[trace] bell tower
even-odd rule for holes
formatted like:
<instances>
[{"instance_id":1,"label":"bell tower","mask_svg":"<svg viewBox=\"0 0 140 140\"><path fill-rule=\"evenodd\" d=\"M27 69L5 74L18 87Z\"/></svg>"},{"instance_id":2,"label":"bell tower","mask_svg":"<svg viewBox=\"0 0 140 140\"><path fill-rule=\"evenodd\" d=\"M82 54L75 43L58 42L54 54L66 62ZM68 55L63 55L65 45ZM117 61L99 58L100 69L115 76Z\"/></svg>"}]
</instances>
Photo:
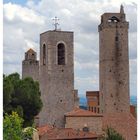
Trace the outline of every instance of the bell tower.
<instances>
[{"instance_id":1,"label":"bell tower","mask_svg":"<svg viewBox=\"0 0 140 140\"><path fill-rule=\"evenodd\" d=\"M25 58L22 62L22 78L31 77L34 79L32 80L38 81L39 79L39 61L37 59L37 54L34 50L30 48L26 53L25 51Z\"/></svg>"},{"instance_id":2,"label":"bell tower","mask_svg":"<svg viewBox=\"0 0 140 140\"><path fill-rule=\"evenodd\" d=\"M102 113L125 112L130 112L129 93L129 66L128 45L128 33L129 23L126 21L123 7L121 4L120 13L104 13L101 17L101 22L98 28L99 32L99 55L100 53L99 60L100 60L99 65L99 70L100 76L99 74L100 94L100 104L101 102L100 111Z\"/></svg>"},{"instance_id":3,"label":"bell tower","mask_svg":"<svg viewBox=\"0 0 140 140\"><path fill-rule=\"evenodd\" d=\"M73 32L64 31L60 31L56 29L52 31L43 32L45 33L40 34L40 84L41 96L43 103L43 108L40 114L39 115L39 126L43 125L48 124L58 127L64 127L64 114L67 112L71 111L74 107L74 93L73 95L74 87L74 70L73 49Z\"/></svg>"}]
</instances>

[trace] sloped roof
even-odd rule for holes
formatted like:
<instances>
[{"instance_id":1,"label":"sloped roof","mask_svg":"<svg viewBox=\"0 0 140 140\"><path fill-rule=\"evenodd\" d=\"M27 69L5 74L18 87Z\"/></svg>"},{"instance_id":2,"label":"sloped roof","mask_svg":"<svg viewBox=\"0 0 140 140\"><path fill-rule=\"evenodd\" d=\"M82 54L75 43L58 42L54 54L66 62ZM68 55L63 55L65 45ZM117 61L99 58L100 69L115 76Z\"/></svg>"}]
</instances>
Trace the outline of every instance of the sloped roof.
<instances>
[{"instance_id":1,"label":"sloped roof","mask_svg":"<svg viewBox=\"0 0 140 140\"><path fill-rule=\"evenodd\" d=\"M75 130L71 128L50 128L47 126L43 126L45 127L37 128L41 131L43 131L43 133L41 133L39 132L40 137L44 137L48 139L49 140L55 140L70 139L74 139L72 140L77 139L88 139L86 138L90 139L88 138L92 139L97 138L97 135L94 133L81 131L79 130Z\"/></svg>"},{"instance_id":2,"label":"sloped roof","mask_svg":"<svg viewBox=\"0 0 140 140\"><path fill-rule=\"evenodd\" d=\"M58 139L56 140L61 139L76 139L79 138L77 139L83 138L81 139L92 138L97 138L97 135L94 133L86 132L75 130L71 128L60 128L62 129L57 129L49 133L48 134L48 138L49 140Z\"/></svg>"},{"instance_id":3,"label":"sloped roof","mask_svg":"<svg viewBox=\"0 0 140 140\"><path fill-rule=\"evenodd\" d=\"M31 52L35 53L35 51L31 48L26 52Z\"/></svg>"},{"instance_id":4,"label":"sloped roof","mask_svg":"<svg viewBox=\"0 0 140 140\"><path fill-rule=\"evenodd\" d=\"M102 114L98 114L90 111L78 108L76 108L70 112L66 113L65 116L68 117L102 117L103 115Z\"/></svg>"},{"instance_id":5,"label":"sloped roof","mask_svg":"<svg viewBox=\"0 0 140 140\"><path fill-rule=\"evenodd\" d=\"M111 114L105 114L103 118L103 127L104 129L108 126L113 128L118 132L123 135L123 136L125 139L126 140L136 140L137 138L137 124L135 116L134 118L133 115L130 113L113 113Z\"/></svg>"},{"instance_id":6,"label":"sloped roof","mask_svg":"<svg viewBox=\"0 0 140 140\"><path fill-rule=\"evenodd\" d=\"M37 128L39 136L41 136L48 132L49 130L53 129L53 126L47 125L43 126Z\"/></svg>"}]
</instances>

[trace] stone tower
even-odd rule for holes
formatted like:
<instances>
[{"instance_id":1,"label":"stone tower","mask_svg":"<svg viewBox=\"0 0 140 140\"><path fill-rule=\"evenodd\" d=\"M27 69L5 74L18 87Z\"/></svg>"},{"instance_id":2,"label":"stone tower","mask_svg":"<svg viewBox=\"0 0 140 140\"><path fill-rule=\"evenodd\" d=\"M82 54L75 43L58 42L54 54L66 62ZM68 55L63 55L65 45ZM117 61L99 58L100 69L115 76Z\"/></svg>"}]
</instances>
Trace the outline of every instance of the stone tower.
<instances>
[{"instance_id":1,"label":"stone tower","mask_svg":"<svg viewBox=\"0 0 140 140\"><path fill-rule=\"evenodd\" d=\"M56 30L52 31L48 31L41 34L40 35L40 83L41 97L43 102L43 106L42 110L39 115L39 126L43 125L48 124L58 127L64 127L64 114L72 110L74 106L74 70L73 49L73 32L61 31Z\"/></svg>"},{"instance_id":2,"label":"stone tower","mask_svg":"<svg viewBox=\"0 0 140 140\"><path fill-rule=\"evenodd\" d=\"M38 81L39 79L39 61L37 60L37 56L36 52L32 49L30 49L26 52L25 53L25 60L22 61L22 78L28 77L32 77L34 79L32 80Z\"/></svg>"},{"instance_id":3,"label":"stone tower","mask_svg":"<svg viewBox=\"0 0 140 140\"><path fill-rule=\"evenodd\" d=\"M100 71L99 69L100 76L99 80L100 86L100 104L101 102L100 111L101 113L126 112L130 112L129 93L129 66L128 45L128 30L129 24L126 20L125 18L125 14L123 8L121 4L120 13L104 13L101 17L101 22L98 28L99 32L99 54L100 52L99 60L100 58L99 67Z\"/></svg>"}]
</instances>

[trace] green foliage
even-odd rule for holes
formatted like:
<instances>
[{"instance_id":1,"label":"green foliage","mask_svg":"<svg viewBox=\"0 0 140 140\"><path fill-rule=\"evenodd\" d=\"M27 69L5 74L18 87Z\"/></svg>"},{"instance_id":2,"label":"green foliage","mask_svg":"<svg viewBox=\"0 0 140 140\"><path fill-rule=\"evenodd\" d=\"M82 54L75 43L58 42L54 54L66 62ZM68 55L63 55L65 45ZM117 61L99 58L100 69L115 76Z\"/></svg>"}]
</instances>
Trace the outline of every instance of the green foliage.
<instances>
[{"instance_id":1,"label":"green foliage","mask_svg":"<svg viewBox=\"0 0 140 140\"><path fill-rule=\"evenodd\" d=\"M19 117L17 113L16 112L12 112L12 114L10 115L6 114L4 118L3 127L3 136L4 140L23 140L24 136L23 134L22 127L23 119Z\"/></svg>"},{"instance_id":2,"label":"green foliage","mask_svg":"<svg viewBox=\"0 0 140 140\"><path fill-rule=\"evenodd\" d=\"M112 128L108 127L105 131L106 133L104 138L102 139L105 140L124 140L124 139L121 134L120 134L117 132Z\"/></svg>"},{"instance_id":3,"label":"green foliage","mask_svg":"<svg viewBox=\"0 0 140 140\"><path fill-rule=\"evenodd\" d=\"M24 134L24 139L31 140L32 140L33 133L35 129L32 127L28 127L23 130Z\"/></svg>"},{"instance_id":4,"label":"green foliage","mask_svg":"<svg viewBox=\"0 0 140 140\"><path fill-rule=\"evenodd\" d=\"M14 88L12 82L8 79L10 78L4 77L3 84L3 99L4 107L4 111L6 111L7 107L11 101L11 97L13 92L14 92Z\"/></svg>"},{"instance_id":5,"label":"green foliage","mask_svg":"<svg viewBox=\"0 0 140 140\"><path fill-rule=\"evenodd\" d=\"M4 113L9 113L9 115L12 111L16 111L25 121L24 122L24 126L30 126L33 124L34 120L34 116L36 116L40 111L42 107L42 102L40 97L39 84L38 82L34 82L32 78L30 78L20 79L20 77L18 73L15 73L8 76L4 76L3 82L4 89L3 87L4 101Z\"/></svg>"},{"instance_id":6,"label":"green foliage","mask_svg":"<svg viewBox=\"0 0 140 140\"><path fill-rule=\"evenodd\" d=\"M23 119L21 117L20 118L16 112L12 112L12 114L11 115L5 114L3 125L3 139L6 140L32 140L33 132L35 129L32 127L28 127L23 129Z\"/></svg>"}]
</instances>

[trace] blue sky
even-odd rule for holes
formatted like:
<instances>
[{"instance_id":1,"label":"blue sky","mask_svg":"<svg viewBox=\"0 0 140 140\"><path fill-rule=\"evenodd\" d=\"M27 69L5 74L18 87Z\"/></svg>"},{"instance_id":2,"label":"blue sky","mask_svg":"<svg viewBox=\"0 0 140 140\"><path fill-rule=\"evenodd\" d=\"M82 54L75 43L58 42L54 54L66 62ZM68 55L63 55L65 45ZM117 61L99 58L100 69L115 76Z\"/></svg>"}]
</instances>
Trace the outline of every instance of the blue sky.
<instances>
[{"instance_id":1,"label":"blue sky","mask_svg":"<svg viewBox=\"0 0 140 140\"><path fill-rule=\"evenodd\" d=\"M26 0L3 0L3 3L8 3L9 2L17 4L23 5L28 1Z\"/></svg>"},{"instance_id":2,"label":"blue sky","mask_svg":"<svg viewBox=\"0 0 140 140\"><path fill-rule=\"evenodd\" d=\"M137 91L137 17L137 5L134 0L117 0L115 3L114 0L81 0L66 0L62 2L62 0L4 0L4 57L3 55L4 63L4 73L9 74L15 72L21 73L21 69L22 65L21 63L24 58L24 52L31 48L36 49L39 59L39 34L47 30L51 30L55 27L52 26L52 18L56 16L60 19L60 24L59 28L63 30L67 30L74 31L74 55L75 65L74 69L75 73L75 88L79 90L79 95L85 95L86 90L99 90L99 49L98 26L100 23L100 17L102 13L109 12L119 12L121 3L123 4L127 19L130 25L129 34L129 49L130 71L130 95L136 95Z\"/></svg>"}]
</instances>

